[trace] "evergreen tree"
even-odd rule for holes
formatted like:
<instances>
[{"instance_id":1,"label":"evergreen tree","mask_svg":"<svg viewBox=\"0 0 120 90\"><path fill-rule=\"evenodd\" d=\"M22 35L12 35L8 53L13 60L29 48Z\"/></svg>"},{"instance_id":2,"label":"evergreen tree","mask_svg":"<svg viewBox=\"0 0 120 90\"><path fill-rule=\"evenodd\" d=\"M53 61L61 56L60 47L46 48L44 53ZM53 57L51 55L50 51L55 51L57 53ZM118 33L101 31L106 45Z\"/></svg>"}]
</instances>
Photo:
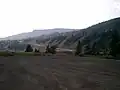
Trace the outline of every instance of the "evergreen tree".
<instances>
[{"instance_id":1,"label":"evergreen tree","mask_svg":"<svg viewBox=\"0 0 120 90\"><path fill-rule=\"evenodd\" d=\"M50 51L50 53L55 54L56 52L56 48L58 47L54 46L51 46Z\"/></svg>"},{"instance_id":2,"label":"evergreen tree","mask_svg":"<svg viewBox=\"0 0 120 90\"><path fill-rule=\"evenodd\" d=\"M94 42L92 46L92 51L94 55L96 52L96 42Z\"/></svg>"},{"instance_id":3,"label":"evergreen tree","mask_svg":"<svg viewBox=\"0 0 120 90\"><path fill-rule=\"evenodd\" d=\"M47 44L46 51L44 52L49 53L50 51L49 44L48 46Z\"/></svg>"},{"instance_id":4,"label":"evergreen tree","mask_svg":"<svg viewBox=\"0 0 120 90\"><path fill-rule=\"evenodd\" d=\"M85 50L87 51L91 49L90 44L88 44L87 46L86 44Z\"/></svg>"},{"instance_id":5,"label":"evergreen tree","mask_svg":"<svg viewBox=\"0 0 120 90\"><path fill-rule=\"evenodd\" d=\"M76 48L76 50L75 55L79 55L81 53L82 49L81 42L79 40Z\"/></svg>"},{"instance_id":6,"label":"evergreen tree","mask_svg":"<svg viewBox=\"0 0 120 90\"><path fill-rule=\"evenodd\" d=\"M85 46L85 54L91 54L91 48L90 44L89 44Z\"/></svg>"},{"instance_id":7,"label":"evergreen tree","mask_svg":"<svg viewBox=\"0 0 120 90\"><path fill-rule=\"evenodd\" d=\"M33 52L39 52L39 50L35 48L35 51Z\"/></svg>"},{"instance_id":8,"label":"evergreen tree","mask_svg":"<svg viewBox=\"0 0 120 90\"><path fill-rule=\"evenodd\" d=\"M119 52L119 46L120 48L119 40L120 42L119 36L119 34L116 29L113 33L112 31L112 39L110 45L111 51L111 55L115 57L116 57L116 56Z\"/></svg>"},{"instance_id":9,"label":"evergreen tree","mask_svg":"<svg viewBox=\"0 0 120 90\"><path fill-rule=\"evenodd\" d=\"M49 47L49 44L46 48L46 53L50 53L55 54L56 52L57 45L56 47L56 45Z\"/></svg>"},{"instance_id":10,"label":"evergreen tree","mask_svg":"<svg viewBox=\"0 0 120 90\"><path fill-rule=\"evenodd\" d=\"M26 48L25 52L33 52L33 49L31 45L29 43Z\"/></svg>"}]
</instances>

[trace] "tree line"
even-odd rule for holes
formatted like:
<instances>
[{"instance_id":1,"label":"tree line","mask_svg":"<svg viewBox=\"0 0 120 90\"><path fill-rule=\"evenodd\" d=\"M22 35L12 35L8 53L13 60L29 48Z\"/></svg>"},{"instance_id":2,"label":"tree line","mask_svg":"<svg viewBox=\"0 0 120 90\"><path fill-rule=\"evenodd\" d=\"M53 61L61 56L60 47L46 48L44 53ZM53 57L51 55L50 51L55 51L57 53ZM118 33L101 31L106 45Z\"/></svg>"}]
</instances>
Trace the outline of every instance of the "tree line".
<instances>
[{"instance_id":1,"label":"tree line","mask_svg":"<svg viewBox=\"0 0 120 90\"><path fill-rule=\"evenodd\" d=\"M56 53L56 49L57 47L58 46L54 45L53 46L47 45L45 53L50 53L55 54ZM33 51L37 53L38 53L40 52L41 51L35 48L35 50L33 50L32 46L29 44L28 44L25 50L25 52L33 52Z\"/></svg>"}]
</instances>

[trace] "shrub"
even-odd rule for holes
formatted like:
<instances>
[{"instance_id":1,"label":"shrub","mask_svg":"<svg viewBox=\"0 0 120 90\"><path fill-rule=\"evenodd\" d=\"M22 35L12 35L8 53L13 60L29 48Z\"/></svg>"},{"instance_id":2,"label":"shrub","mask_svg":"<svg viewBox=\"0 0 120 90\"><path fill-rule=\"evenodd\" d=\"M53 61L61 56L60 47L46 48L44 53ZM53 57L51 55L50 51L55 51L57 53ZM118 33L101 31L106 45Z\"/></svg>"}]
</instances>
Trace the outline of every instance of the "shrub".
<instances>
[{"instance_id":1,"label":"shrub","mask_svg":"<svg viewBox=\"0 0 120 90\"><path fill-rule=\"evenodd\" d=\"M58 47L54 46L51 46L50 51L50 53L55 54L56 52L56 48Z\"/></svg>"},{"instance_id":2,"label":"shrub","mask_svg":"<svg viewBox=\"0 0 120 90\"><path fill-rule=\"evenodd\" d=\"M50 51L49 45L47 45L45 53L49 53Z\"/></svg>"},{"instance_id":3,"label":"shrub","mask_svg":"<svg viewBox=\"0 0 120 90\"><path fill-rule=\"evenodd\" d=\"M31 45L29 43L26 48L25 52L33 52L33 49Z\"/></svg>"},{"instance_id":4,"label":"shrub","mask_svg":"<svg viewBox=\"0 0 120 90\"><path fill-rule=\"evenodd\" d=\"M35 51L33 52L41 52L39 50L35 48Z\"/></svg>"},{"instance_id":5,"label":"shrub","mask_svg":"<svg viewBox=\"0 0 120 90\"><path fill-rule=\"evenodd\" d=\"M49 47L49 44L46 48L46 52L44 53L50 53L55 54L56 52L56 51L57 46L56 45Z\"/></svg>"},{"instance_id":6,"label":"shrub","mask_svg":"<svg viewBox=\"0 0 120 90\"><path fill-rule=\"evenodd\" d=\"M81 42L79 41L77 45L75 55L79 55L81 53L82 49Z\"/></svg>"}]
</instances>

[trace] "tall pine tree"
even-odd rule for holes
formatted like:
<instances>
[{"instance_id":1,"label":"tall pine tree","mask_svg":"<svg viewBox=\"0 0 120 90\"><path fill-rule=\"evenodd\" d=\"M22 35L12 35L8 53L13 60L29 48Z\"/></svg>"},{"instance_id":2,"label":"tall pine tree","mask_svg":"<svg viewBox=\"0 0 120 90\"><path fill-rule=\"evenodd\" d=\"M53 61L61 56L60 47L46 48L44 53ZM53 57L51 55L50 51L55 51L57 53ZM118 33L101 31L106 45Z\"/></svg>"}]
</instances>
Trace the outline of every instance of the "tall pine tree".
<instances>
[{"instance_id":1,"label":"tall pine tree","mask_svg":"<svg viewBox=\"0 0 120 90\"><path fill-rule=\"evenodd\" d=\"M96 54L96 42L94 42L92 46L92 54Z\"/></svg>"},{"instance_id":2,"label":"tall pine tree","mask_svg":"<svg viewBox=\"0 0 120 90\"><path fill-rule=\"evenodd\" d=\"M76 50L75 55L79 55L82 51L82 46L80 41L79 40L76 48Z\"/></svg>"},{"instance_id":3,"label":"tall pine tree","mask_svg":"<svg viewBox=\"0 0 120 90\"><path fill-rule=\"evenodd\" d=\"M33 52L33 49L31 45L29 43L26 48L25 52Z\"/></svg>"},{"instance_id":4,"label":"tall pine tree","mask_svg":"<svg viewBox=\"0 0 120 90\"><path fill-rule=\"evenodd\" d=\"M115 57L117 57L115 56L119 53L119 49L120 43L119 45L120 39L119 38L119 34L117 30L116 29L113 33L112 31L112 39L110 45L111 51L111 55Z\"/></svg>"}]
</instances>

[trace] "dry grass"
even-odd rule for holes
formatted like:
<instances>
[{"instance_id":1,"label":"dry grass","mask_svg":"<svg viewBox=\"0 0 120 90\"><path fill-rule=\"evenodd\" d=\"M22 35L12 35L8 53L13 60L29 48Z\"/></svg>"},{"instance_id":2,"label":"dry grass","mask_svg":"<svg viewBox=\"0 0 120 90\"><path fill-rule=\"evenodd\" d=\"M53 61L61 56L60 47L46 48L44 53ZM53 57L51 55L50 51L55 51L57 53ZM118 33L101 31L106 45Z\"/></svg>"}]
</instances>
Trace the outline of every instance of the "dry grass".
<instances>
[{"instance_id":1,"label":"dry grass","mask_svg":"<svg viewBox=\"0 0 120 90\"><path fill-rule=\"evenodd\" d=\"M1 55L0 64L0 90L120 90L120 74L119 69L120 71L120 65L119 61L110 60L97 58L93 57L78 57L67 55L53 55L49 56L20 56L6 57L2 57Z\"/></svg>"}]
</instances>

